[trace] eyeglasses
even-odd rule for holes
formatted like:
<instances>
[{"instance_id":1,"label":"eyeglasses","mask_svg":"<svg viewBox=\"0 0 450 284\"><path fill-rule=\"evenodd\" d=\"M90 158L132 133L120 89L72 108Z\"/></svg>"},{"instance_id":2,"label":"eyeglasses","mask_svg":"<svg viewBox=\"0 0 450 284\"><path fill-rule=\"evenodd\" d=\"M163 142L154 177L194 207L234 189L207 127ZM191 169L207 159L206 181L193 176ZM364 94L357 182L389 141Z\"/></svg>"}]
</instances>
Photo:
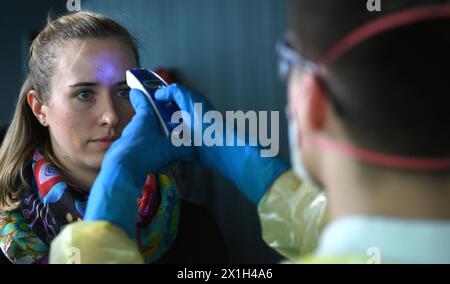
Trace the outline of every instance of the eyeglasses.
<instances>
[{"instance_id":1,"label":"eyeglasses","mask_svg":"<svg viewBox=\"0 0 450 284\"><path fill-rule=\"evenodd\" d=\"M293 66L295 66L303 71L309 72L318 75L320 74L319 68L317 64L305 58L299 53L292 48L289 38L291 37L287 34L284 39L278 42L276 46L276 50L279 57L278 69L279 75L281 80L286 81L289 76Z\"/></svg>"},{"instance_id":2,"label":"eyeglasses","mask_svg":"<svg viewBox=\"0 0 450 284\"><path fill-rule=\"evenodd\" d=\"M281 80L287 81L294 66L305 72L308 72L315 75L319 78L323 78L323 71L319 65L312 61L307 59L294 49L290 43L292 37L289 33L284 36L283 40L279 41L276 46L276 50L279 57L278 70L279 75ZM330 94L330 90L328 88L326 94L330 101L334 106L337 113L341 115L345 115L343 109L340 103L336 99L335 97ZM321 80L322 84L325 86L324 82Z\"/></svg>"}]
</instances>

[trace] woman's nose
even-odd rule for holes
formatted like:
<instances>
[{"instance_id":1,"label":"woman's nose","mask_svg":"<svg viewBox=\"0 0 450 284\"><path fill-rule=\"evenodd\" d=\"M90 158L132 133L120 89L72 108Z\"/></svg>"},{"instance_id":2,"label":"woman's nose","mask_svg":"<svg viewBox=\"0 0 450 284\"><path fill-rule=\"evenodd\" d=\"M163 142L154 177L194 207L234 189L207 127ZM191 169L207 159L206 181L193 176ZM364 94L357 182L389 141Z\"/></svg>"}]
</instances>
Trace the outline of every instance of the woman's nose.
<instances>
[{"instance_id":1,"label":"woman's nose","mask_svg":"<svg viewBox=\"0 0 450 284\"><path fill-rule=\"evenodd\" d=\"M119 117L118 113L116 109L116 106L111 94L107 93L103 93L101 97L100 104L101 113L100 118L100 124L103 126L109 126L113 127L117 125L119 121Z\"/></svg>"}]
</instances>

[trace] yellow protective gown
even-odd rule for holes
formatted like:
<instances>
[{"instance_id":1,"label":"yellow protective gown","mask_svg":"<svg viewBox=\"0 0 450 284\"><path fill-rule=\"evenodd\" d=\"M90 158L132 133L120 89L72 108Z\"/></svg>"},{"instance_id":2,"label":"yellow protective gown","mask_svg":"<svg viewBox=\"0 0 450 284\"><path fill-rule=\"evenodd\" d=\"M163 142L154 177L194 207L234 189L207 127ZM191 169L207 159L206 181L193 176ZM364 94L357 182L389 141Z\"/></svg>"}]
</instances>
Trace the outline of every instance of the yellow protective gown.
<instances>
[{"instance_id":1,"label":"yellow protective gown","mask_svg":"<svg viewBox=\"0 0 450 284\"><path fill-rule=\"evenodd\" d=\"M264 239L267 244L286 257L295 262L299 261L301 256L312 252L317 244L320 232L326 222L326 212L327 202L325 196L314 187L300 181L292 171L287 171L278 178L262 199L258 207ZM119 228L107 222L101 221L83 222L70 223L52 242L50 250L50 263L143 263L143 259L136 245L135 241L130 238Z\"/></svg>"},{"instance_id":2,"label":"yellow protective gown","mask_svg":"<svg viewBox=\"0 0 450 284\"><path fill-rule=\"evenodd\" d=\"M292 170L290 170L281 175L272 186L259 203L258 209L262 230L262 234L263 238L268 245L285 257L294 262L299 261L300 257L313 251L317 246L320 233L327 221L327 201L325 195L315 187L307 183L300 181L295 175Z\"/></svg>"}]
</instances>

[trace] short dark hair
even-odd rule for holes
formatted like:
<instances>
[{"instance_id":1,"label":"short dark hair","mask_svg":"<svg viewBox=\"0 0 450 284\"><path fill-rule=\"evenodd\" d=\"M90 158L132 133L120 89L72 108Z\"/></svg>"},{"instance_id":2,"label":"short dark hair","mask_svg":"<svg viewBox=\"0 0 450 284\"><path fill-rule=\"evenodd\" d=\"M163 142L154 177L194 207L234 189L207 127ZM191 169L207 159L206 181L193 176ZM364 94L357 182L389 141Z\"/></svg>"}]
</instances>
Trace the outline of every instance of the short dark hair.
<instances>
[{"instance_id":1,"label":"short dark hair","mask_svg":"<svg viewBox=\"0 0 450 284\"><path fill-rule=\"evenodd\" d=\"M355 47L329 66L329 72L322 80L327 90L329 98L352 140L361 147L400 155L437 157L450 156L450 17L423 21L407 26L392 29L368 39ZM388 14L414 7L442 4L450 1L424 0L394 0L382 1L382 12L367 12L365 0L291 0L290 27L294 35L294 47L307 58L317 62L335 44L348 33L365 23Z\"/></svg>"}]
</instances>

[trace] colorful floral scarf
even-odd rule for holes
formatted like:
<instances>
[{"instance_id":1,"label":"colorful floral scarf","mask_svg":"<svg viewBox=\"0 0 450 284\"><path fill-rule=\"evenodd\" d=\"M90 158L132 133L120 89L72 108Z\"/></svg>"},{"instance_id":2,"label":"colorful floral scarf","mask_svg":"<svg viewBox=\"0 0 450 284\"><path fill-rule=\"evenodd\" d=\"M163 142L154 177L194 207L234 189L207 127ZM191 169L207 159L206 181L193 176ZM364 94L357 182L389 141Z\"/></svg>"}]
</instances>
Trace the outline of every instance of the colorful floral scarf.
<instances>
[{"instance_id":1,"label":"colorful floral scarf","mask_svg":"<svg viewBox=\"0 0 450 284\"><path fill-rule=\"evenodd\" d=\"M46 263L50 243L66 225L83 218L89 193L77 189L63 178L56 167L36 149L29 167L31 187L25 187L21 189L21 201L20 208L12 212L0 212L0 247L7 257L14 263ZM149 174L143 190L143 194L138 203L137 243L146 262L153 263L166 253L175 240L177 235L179 217L180 195L174 177L170 174L158 174L155 178L154 174Z\"/></svg>"}]
</instances>

